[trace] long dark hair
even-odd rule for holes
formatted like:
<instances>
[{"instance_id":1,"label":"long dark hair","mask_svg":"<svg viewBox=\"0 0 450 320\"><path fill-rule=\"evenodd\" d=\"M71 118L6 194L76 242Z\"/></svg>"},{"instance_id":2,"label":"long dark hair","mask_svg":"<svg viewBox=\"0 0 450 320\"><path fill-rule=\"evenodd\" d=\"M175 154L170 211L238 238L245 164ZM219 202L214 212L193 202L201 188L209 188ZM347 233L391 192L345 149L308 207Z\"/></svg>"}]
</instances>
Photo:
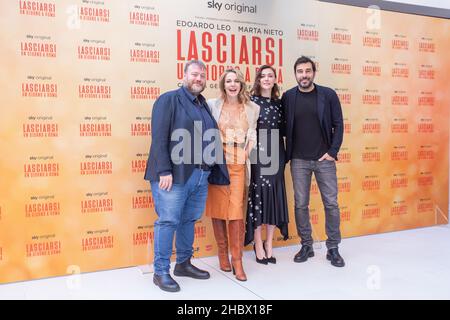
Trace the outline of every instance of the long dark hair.
<instances>
[{"instance_id":1,"label":"long dark hair","mask_svg":"<svg viewBox=\"0 0 450 320\"><path fill-rule=\"evenodd\" d=\"M257 95L257 96L261 95L261 86L260 81L262 77L262 71L266 69L271 69L273 72L276 80L277 78L275 69L271 66L267 65L262 65L259 69L256 74L254 84L251 90L251 94L253 95ZM276 82L275 82L273 87L271 91L271 98L275 99L280 97L280 91L278 86Z\"/></svg>"}]
</instances>

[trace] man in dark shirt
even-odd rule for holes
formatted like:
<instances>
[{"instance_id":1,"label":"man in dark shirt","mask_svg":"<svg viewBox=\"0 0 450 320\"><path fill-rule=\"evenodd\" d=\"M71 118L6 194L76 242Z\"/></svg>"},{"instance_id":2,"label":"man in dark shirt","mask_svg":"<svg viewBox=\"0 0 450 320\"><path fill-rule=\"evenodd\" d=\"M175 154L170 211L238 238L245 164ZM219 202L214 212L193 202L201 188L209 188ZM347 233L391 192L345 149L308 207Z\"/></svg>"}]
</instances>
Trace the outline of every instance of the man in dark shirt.
<instances>
[{"instance_id":1,"label":"man in dark shirt","mask_svg":"<svg viewBox=\"0 0 450 320\"><path fill-rule=\"evenodd\" d=\"M302 56L294 63L294 70L298 86L286 91L282 98L282 102L285 109L286 121L286 157L287 161L291 160L291 171L294 188L296 227L302 243L301 249L294 257L294 262L305 262L309 258L314 256L312 232L309 213L309 207L310 191L312 174L314 173L321 195L325 211L327 242L327 258L333 266L343 267L345 263L338 250L338 246L341 241L340 224L340 213L337 200L338 189L337 185L336 164L337 155L343 140L343 121L341 105L335 91L327 87L320 86L314 83L316 67L313 61L306 57Z\"/></svg>"}]
</instances>

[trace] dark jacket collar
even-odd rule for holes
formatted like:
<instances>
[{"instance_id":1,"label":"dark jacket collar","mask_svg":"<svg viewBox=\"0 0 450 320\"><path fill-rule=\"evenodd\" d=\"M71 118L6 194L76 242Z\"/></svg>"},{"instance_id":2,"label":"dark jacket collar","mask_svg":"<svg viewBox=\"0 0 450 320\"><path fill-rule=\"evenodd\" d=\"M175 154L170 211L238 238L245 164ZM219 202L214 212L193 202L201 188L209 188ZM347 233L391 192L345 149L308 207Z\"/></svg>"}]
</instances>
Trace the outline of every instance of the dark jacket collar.
<instances>
[{"instance_id":1,"label":"dark jacket collar","mask_svg":"<svg viewBox=\"0 0 450 320\"><path fill-rule=\"evenodd\" d=\"M195 129L199 131L200 133L202 132L201 127L202 119L201 121L200 115L196 112L194 104L194 100L190 100L192 99L190 98L195 99L195 95L194 97L188 90L183 87L181 87L178 91L177 93L180 105L186 112L193 122L194 124ZM204 100L203 96L202 97Z\"/></svg>"},{"instance_id":2,"label":"dark jacket collar","mask_svg":"<svg viewBox=\"0 0 450 320\"><path fill-rule=\"evenodd\" d=\"M206 100L200 93L197 97L192 94L186 87L182 86L181 89L181 90L192 103L196 104L197 99L201 104L203 104L207 101Z\"/></svg>"}]
</instances>

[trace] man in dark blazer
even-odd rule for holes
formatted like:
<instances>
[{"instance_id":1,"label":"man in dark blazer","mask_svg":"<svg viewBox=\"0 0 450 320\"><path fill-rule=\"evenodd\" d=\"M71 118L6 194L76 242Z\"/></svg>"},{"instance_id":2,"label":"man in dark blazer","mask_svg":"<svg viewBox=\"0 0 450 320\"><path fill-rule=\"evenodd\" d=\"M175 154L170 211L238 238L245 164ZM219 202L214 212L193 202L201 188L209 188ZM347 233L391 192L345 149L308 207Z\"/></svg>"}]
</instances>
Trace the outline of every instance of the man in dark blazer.
<instances>
[{"instance_id":1,"label":"man in dark blazer","mask_svg":"<svg viewBox=\"0 0 450 320\"><path fill-rule=\"evenodd\" d=\"M206 68L202 61L190 61L185 65L183 85L180 89L162 94L154 103L151 120L152 142L145 175L145 180L150 180L152 193L158 218L155 222L154 233L154 273L153 282L163 290L171 292L179 291L180 287L170 274L170 259L172 252L174 236L176 240L176 264L174 270L174 276L183 276L199 279L208 279L210 276L208 272L199 269L191 264L190 260L193 253L194 229L195 222L200 218L205 208L208 187L208 183L224 185L229 184L229 177L223 155L217 124L211 114L204 98L201 94L206 85Z\"/></svg>"},{"instance_id":2,"label":"man in dark blazer","mask_svg":"<svg viewBox=\"0 0 450 320\"><path fill-rule=\"evenodd\" d=\"M343 120L342 111L338 96L333 89L315 84L314 80L316 69L315 63L309 58L302 56L294 63L294 71L298 86L286 91L281 99L285 111L286 159L291 161L291 171L294 188L295 208L295 216L297 231L301 239L302 248L294 257L294 262L305 262L309 258L314 256L312 232L309 213L309 205L311 181L312 174L314 173L321 195L325 211L327 242L327 258L333 266L343 267L345 263L338 250L338 246L341 241L340 224L340 212L337 199L338 191L336 169L336 162L338 153L343 140Z\"/></svg>"}]
</instances>

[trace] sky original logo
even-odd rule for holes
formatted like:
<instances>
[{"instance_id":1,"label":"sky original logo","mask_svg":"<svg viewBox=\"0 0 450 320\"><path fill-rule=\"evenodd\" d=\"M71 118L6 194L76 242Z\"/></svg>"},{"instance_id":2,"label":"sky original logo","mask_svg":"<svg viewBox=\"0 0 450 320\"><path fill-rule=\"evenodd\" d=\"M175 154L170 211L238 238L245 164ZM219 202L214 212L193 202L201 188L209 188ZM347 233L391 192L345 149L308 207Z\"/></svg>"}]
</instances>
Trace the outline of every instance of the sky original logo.
<instances>
[{"instance_id":1,"label":"sky original logo","mask_svg":"<svg viewBox=\"0 0 450 320\"><path fill-rule=\"evenodd\" d=\"M233 11L239 14L244 13L251 13L256 14L257 12L257 7L256 5L252 6L242 4L232 3L227 3L219 2L214 0L212 1L208 1L207 4L207 8L216 10L219 12L223 11L221 10L229 11Z\"/></svg>"}]
</instances>

